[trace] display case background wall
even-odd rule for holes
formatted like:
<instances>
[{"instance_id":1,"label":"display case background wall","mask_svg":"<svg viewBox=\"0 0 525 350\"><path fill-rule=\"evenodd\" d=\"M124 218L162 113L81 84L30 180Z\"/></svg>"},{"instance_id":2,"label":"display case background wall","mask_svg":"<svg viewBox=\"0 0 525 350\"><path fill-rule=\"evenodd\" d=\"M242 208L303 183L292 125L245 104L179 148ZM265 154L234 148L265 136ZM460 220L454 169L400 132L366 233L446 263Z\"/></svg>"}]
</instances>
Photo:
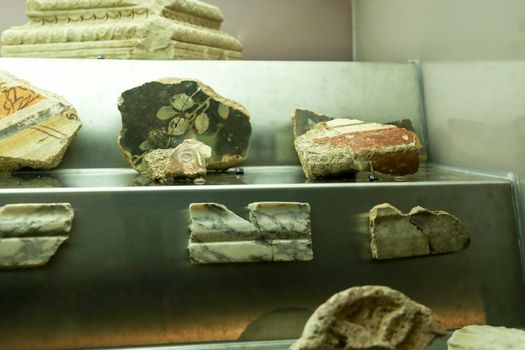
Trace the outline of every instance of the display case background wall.
<instances>
[{"instance_id":1,"label":"display case background wall","mask_svg":"<svg viewBox=\"0 0 525 350\"><path fill-rule=\"evenodd\" d=\"M205 2L215 5L221 8L225 18L223 25L223 30L241 39L245 46L244 58L250 60L351 61L352 59L352 23L351 4L350 0L210 0ZM27 22L25 14L25 0L0 0L0 32L12 26L21 25Z\"/></svg>"},{"instance_id":2,"label":"display case background wall","mask_svg":"<svg viewBox=\"0 0 525 350\"><path fill-rule=\"evenodd\" d=\"M357 61L396 61L405 62L411 59L421 59L424 84L425 105L429 136L429 157L431 161L447 165L490 171L514 172L521 180L522 208L525 208L524 190L525 184L525 155L523 141L525 133L525 2L518 0L493 1L489 0L394 0L353 0L354 19L355 57Z\"/></svg>"}]
</instances>

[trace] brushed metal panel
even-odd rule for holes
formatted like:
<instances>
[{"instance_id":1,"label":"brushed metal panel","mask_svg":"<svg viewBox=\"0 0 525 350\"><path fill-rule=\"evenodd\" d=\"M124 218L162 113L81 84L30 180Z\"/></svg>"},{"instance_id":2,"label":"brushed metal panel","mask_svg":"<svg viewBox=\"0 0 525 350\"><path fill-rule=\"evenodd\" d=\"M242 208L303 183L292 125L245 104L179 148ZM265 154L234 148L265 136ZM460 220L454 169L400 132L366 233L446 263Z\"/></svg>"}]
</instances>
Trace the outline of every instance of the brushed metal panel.
<instances>
[{"instance_id":1,"label":"brushed metal panel","mask_svg":"<svg viewBox=\"0 0 525 350\"><path fill-rule=\"evenodd\" d=\"M0 58L0 69L9 71L41 88L50 90L62 95L76 107L84 125L77 139L72 145L60 168L108 168L129 167L115 145L121 126L121 117L116 105L118 96L124 91L149 81L169 76L197 78L214 88L217 92L241 103L249 110L252 116L253 132L249 160L245 165L284 165L299 164L293 145L291 126L291 114L297 108L307 108L338 117L353 117L382 122L406 118L411 119L417 131L421 131L419 90L415 66L410 64L335 62L179 61L77 60Z\"/></svg>"},{"instance_id":2,"label":"brushed metal panel","mask_svg":"<svg viewBox=\"0 0 525 350\"><path fill-rule=\"evenodd\" d=\"M457 175L464 181L396 183L299 184L277 185L87 188L23 189L4 189L0 191L0 203L47 202L71 202L76 212L71 238L45 268L23 271L4 271L0 273L0 349L62 349L135 345L291 339L298 337L305 322L313 310L335 292L357 285L382 284L398 289L437 312L449 329L475 323L489 323L493 325L518 326L525 324L525 287L523 282L510 182L504 180L470 181L468 175ZM190 264L187 251L187 208L190 203L213 201L223 203L236 213L246 213L245 205L255 201L275 200L309 202L311 206L314 260L306 263L262 263L196 266ZM472 243L467 250L452 254L377 262L370 259L367 214L370 207L383 202L390 202L405 211L416 205L449 211L463 220L471 229Z\"/></svg>"}]
</instances>

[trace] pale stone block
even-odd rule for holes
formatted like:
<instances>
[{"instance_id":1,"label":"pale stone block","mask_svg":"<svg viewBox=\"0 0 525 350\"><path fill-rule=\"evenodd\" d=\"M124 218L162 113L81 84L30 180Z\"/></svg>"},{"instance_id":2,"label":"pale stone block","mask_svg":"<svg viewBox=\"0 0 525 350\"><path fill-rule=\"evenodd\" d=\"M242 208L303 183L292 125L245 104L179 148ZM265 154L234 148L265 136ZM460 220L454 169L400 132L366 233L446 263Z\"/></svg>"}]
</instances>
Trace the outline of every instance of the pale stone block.
<instances>
[{"instance_id":1,"label":"pale stone block","mask_svg":"<svg viewBox=\"0 0 525 350\"><path fill-rule=\"evenodd\" d=\"M248 262L273 261L273 249L271 244L265 241L247 241L225 242L199 243L195 243L190 240L189 245L190 258L193 263L203 264L214 263L241 263Z\"/></svg>"},{"instance_id":2,"label":"pale stone block","mask_svg":"<svg viewBox=\"0 0 525 350\"><path fill-rule=\"evenodd\" d=\"M69 238L65 236L56 236L54 237L34 237L12 238L6 238L0 239L0 268L23 268L36 267L45 265L56 252L62 243Z\"/></svg>"},{"instance_id":3,"label":"pale stone block","mask_svg":"<svg viewBox=\"0 0 525 350\"><path fill-rule=\"evenodd\" d=\"M308 261L313 260L312 241L308 239L276 240L271 241L272 246L273 250L273 261Z\"/></svg>"},{"instance_id":4,"label":"pale stone block","mask_svg":"<svg viewBox=\"0 0 525 350\"><path fill-rule=\"evenodd\" d=\"M255 202L248 205L250 220L260 231L265 239L284 239L307 238L311 238L310 207L308 203L290 202Z\"/></svg>"},{"instance_id":5,"label":"pale stone block","mask_svg":"<svg viewBox=\"0 0 525 350\"><path fill-rule=\"evenodd\" d=\"M448 350L525 350L525 331L516 329L501 327L496 327L485 325L472 325L459 329L453 333L451 338L447 342L448 346Z\"/></svg>"}]
</instances>

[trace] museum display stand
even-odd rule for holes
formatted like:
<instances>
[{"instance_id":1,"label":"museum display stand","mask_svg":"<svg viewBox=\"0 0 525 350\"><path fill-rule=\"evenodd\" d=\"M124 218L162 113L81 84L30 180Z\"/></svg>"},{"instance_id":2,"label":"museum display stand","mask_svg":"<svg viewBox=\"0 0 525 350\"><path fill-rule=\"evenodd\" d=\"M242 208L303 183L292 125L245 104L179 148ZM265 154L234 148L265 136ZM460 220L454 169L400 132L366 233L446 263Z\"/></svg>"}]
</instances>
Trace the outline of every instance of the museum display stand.
<instances>
[{"instance_id":1,"label":"museum display stand","mask_svg":"<svg viewBox=\"0 0 525 350\"><path fill-rule=\"evenodd\" d=\"M393 287L437 312L448 330L474 323L519 327L525 326L523 270L520 252L520 223L516 186L512 175L478 173L425 162L417 174L404 177L379 176L379 181L370 182L369 173L360 173L350 179L308 182L303 175L293 147L290 115L297 108L306 108L335 116L383 122L409 117L426 146L425 124L417 66L411 64L288 62L144 61L25 59L0 58L0 68L63 96L77 108L83 127L58 170L21 172L0 177L0 204L70 202L76 212L70 238L46 266L36 269L0 271L1 349L63 349L143 346L154 349L288 349L315 308L336 292L354 286L375 284ZM242 170L210 174L204 184L181 182L148 185L140 181L119 152L116 141L121 125L116 99L123 91L151 80L169 76L195 78L213 87L217 92L243 104L251 113L253 131L249 159ZM288 262L192 265L188 255L188 205L199 202L218 202L244 217L247 204L257 201L293 201L310 203L314 260L307 262ZM373 261L370 256L367 212L374 206L387 201L405 212L418 205L435 210L444 210L460 218L470 229L471 243L466 250L450 254L380 261ZM446 337L435 341L430 349L446 349Z\"/></svg>"}]
</instances>

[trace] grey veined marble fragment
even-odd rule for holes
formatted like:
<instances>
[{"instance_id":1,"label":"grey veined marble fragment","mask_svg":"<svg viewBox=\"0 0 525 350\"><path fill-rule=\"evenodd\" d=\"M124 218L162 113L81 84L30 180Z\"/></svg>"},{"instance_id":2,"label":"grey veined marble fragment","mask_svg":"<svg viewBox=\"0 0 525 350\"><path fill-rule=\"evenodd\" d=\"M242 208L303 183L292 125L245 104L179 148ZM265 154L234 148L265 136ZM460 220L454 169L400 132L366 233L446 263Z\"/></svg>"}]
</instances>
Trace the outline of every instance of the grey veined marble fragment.
<instances>
[{"instance_id":1,"label":"grey veined marble fragment","mask_svg":"<svg viewBox=\"0 0 525 350\"><path fill-rule=\"evenodd\" d=\"M7 205L0 208L0 268L21 268L45 265L56 252L62 243L67 240L71 229L74 213L70 204L63 203L55 204L17 204Z\"/></svg>"},{"instance_id":2,"label":"grey veined marble fragment","mask_svg":"<svg viewBox=\"0 0 525 350\"><path fill-rule=\"evenodd\" d=\"M256 202L250 204L248 207L250 211L250 220L261 232L264 238L269 239L283 239L310 238L311 234L310 221L310 207L308 203L288 202Z\"/></svg>"},{"instance_id":3,"label":"grey veined marble fragment","mask_svg":"<svg viewBox=\"0 0 525 350\"><path fill-rule=\"evenodd\" d=\"M190 205L190 239L188 245L191 261L198 264L217 263L230 263L268 261L308 261L313 259L310 223L310 208L307 203L287 202L257 202L249 205L250 215L250 221L245 220L229 210L223 205L215 203L195 203Z\"/></svg>"},{"instance_id":4,"label":"grey veined marble fragment","mask_svg":"<svg viewBox=\"0 0 525 350\"><path fill-rule=\"evenodd\" d=\"M459 219L444 211L431 211L418 206L412 209L408 214L404 214L391 204L385 203L376 206L370 210L369 221L369 230L371 237L371 251L373 259L387 259L455 252L466 248L470 242L468 228Z\"/></svg>"},{"instance_id":5,"label":"grey veined marble fragment","mask_svg":"<svg viewBox=\"0 0 525 350\"><path fill-rule=\"evenodd\" d=\"M521 350L525 349L525 331L502 327L471 325L455 331L452 336L447 342L449 350Z\"/></svg>"}]
</instances>

